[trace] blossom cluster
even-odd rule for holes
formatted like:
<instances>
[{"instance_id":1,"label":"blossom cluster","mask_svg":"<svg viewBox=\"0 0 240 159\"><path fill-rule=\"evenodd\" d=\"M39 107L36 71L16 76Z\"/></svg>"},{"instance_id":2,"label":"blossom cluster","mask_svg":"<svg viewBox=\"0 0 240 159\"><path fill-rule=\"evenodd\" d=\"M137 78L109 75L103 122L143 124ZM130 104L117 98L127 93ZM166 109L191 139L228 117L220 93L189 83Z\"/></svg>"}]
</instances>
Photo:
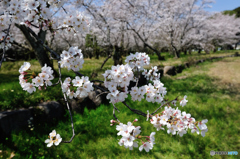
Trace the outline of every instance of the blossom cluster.
<instances>
[{"instance_id":1,"label":"blossom cluster","mask_svg":"<svg viewBox=\"0 0 240 159\"><path fill-rule=\"evenodd\" d=\"M128 57L127 55L125 62L129 64L129 65L133 70L134 71L139 70L143 70L143 66L148 65L149 65L150 61L150 57L145 53L139 53L137 52L134 54L131 53Z\"/></svg>"},{"instance_id":2,"label":"blossom cluster","mask_svg":"<svg viewBox=\"0 0 240 159\"><path fill-rule=\"evenodd\" d=\"M46 63L45 66L41 68L41 73L39 73L36 77L35 73L29 74L28 69L29 71L31 66L29 62L24 62L24 63L19 70L20 75L19 78L20 84L23 89L24 90L30 93L35 92L36 90L35 86L36 87L41 90L43 86L44 86L46 90L46 86L51 86L52 84L51 80L54 78L53 75L53 71L51 67L47 67ZM32 80L32 83L27 81L29 81ZM31 77L27 77L28 74Z\"/></svg>"},{"instance_id":3,"label":"blossom cluster","mask_svg":"<svg viewBox=\"0 0 240 159\"><path fill-rule=\"evenodd\" d=\"M81 69L84 62L83 55L81 52L81 49L78 49L78 47L70 47L68 51L64 50L61 55L60 54L61 60L58 62L61 64L61 68L65 67L69 70L78 71Z\"/></svg>"},{"instance_id":4,"label":"blossom cluster","mask_svg":"<svg viewBox=\"0 0 240 159\"><path fill-rule=\"evenodd\" d=\"M149 71L145 69L144 70L142 73L142 75L144 75L146 79L151 81L154 80L160 79L160 73L156 73L158 72L157 66L153 66L155 67L151 67L153 68L149 70Z\"/></svg>"},{"instance_id":5,"label":"blossom cluster","mask_svg":"<svg viewBox=\"0 0 240 159\"><path fill-rule=\"evenodd\" d=\"M105 79L104 84L107 89L111 92L107 94L107 99L110 99L110 103L116 104L115 103L124 101L127 97L128 89L130 82L133 78L133 74L132 69L127 63L126 65L122 65L112 66L111 70L106 70L104 74L103 75Z\"/></svg>"},{"instance_id":6,"label":"blossom cluster","mask_svg":"<svg viewBox=\"0 0 240 159\"><path fill-rule=\"evenodd\" d=\"M138 126L134 126L133 124L135 122L139 120L135 119L132 124L131 122L126 123L128 124L127 125L122 123L118 123L120 124L116 126L116 130L120 131L116 134L119 136L123 136L122 137L118 143L121 146L125 145L124 146L125 148L129 148L129 150L133 150L133 147L138 147L138 142L136 141L137 139L141 140L142 144L139 148L139 149L141 152L144 148L146 152L150 152L148 151L153 148L153 146L155 143L155 136L154 138L155 132L153 132L149 135L151 136L140 136L141 131L140 128L142 127ZM110 125L116 124L117 122L113 120L109 121L113 124ZM145 139L145 140L142 139L146 138Z\"/></svg>"},{"instance_id":7,"label":"blossom cluster","mask_svg":"<svg viewBox=\"0 0 240 159\"><path fill-rule=\"evenodd\" d=\"M5 45L5 50L8 50L9 47L11 47L11 41L12 43L14 39L12 35L11 34L7 36L7 34L3 32L2 33L2 34L0 38L0 41L4 40L6 36ZM4 42L0 43L0 49L3 49L4 47L4 43L2 43Z\"/></svg>"},{"instance_id":8,"label":"blossom cluster","mask_svg":"<svg viewBox=\"0 0 240 159\"><path fill-rule=\"evenodd\" d=\"M60 28L63 29L67 29L69 30L74 29L75 32L86 30L90 25L88 18L77 12L70 15L63 20L58 18L54 18L53 20L52 16L58 11L58 8L64 5L67 1L68 0L10 0L12 1L6 0L4 0L0 2L0 31L7 28L9 24L14 23L29 25L33 24L34 25L38 26L44 30L51 29L55 30Z\"/></svg>"},{"instance_id":9,"label":"blossom cluster","mask_svg":"<svg viewBox=\"0 0 240 159\"><path fill-rule=\"evenodd\" d=\"M149 102L155 103L153 102L162 103L163 101L163 99L167 92L166 89L166 87L162 87L165 85L159 81L161 80L153 80L154 84L153 86L150 82L148 85L144 85L144 86L137 88L139 87L132 87L131 91L130 92L133 101L137 101L135 100L141 101L144 97L145 94L146 96L146 100Z\"/></svg>"},{"instance_id":10,"label":"blossom cluster","mask_svg":"<svg viewBox=\"0 0 240 159\"><path fill-rule=\"evenodd\" d=\"M15 0L7 1L9 0L5 0L1 3L0 8L1 8L5 10L4 15L1 16L2 19L3 17L5 24L6 25L1 27L6 28L11 22L15 23L26 24L24 23L28 24L32 23L33 24L37 24L40 22L41 22L43 26L42 29L45 30L47 29L47 24L49 23L49 19L51 19L51 15L52 15L51 11L50 11L54 5L49 6L46 4L50 4L51 3L45 0ZM65 2L63 1L62 1L63 3Z\"/></svg>"},{"instance_id":11,"label":"blossom cluster","mask_svg":"<svg viewBox=\"0 0 240 159\"><path fill-rule=\"evenodd\" d=\"M87 77L82 76L81 78L77 76L76 75L75 79L71 80L71 78L70 77L66 78L63 84L62 85L62 89L63 93L66 93L69 98L72 99L73 97L78 98L83 98L87 97L89 92L93 90L93 86L92 88L93 83L89 81L89 78ZM76 92L74 89L76 86ZM71 83L72 82L72 85Z\"/></svg>"},{"instance_id":12,"label":"blossom cluster","mask_svg":"<svg viewBox=\"0 0 240 159\"><path fill-rule=\"evenodd\" d=\"M152 118L150 121L157 130L158 132L160 129L164 130L163 126L167 126L167 133L170 134L175 135L177 134L182 137L185 133L186 134L188 129L192 129L191 130L192 133L196 132L198 134L200 133L199 129L201 130L201 134L204 138L206 132L208 131L206 124L208 120L206 119L200 122L196 122L195 119L196 118L191 117L191 114L187 114L186 112L181 112L180 110L169 107L166 106L164 111L152 117ZM198 125L198 129L197 127Z\"/></svg>"},{"instance_id":13,"label":"blossom cluster","mask_svg":"<svg viewBox=\"0 0 240 159\"><path fill-rule=\"evenodd\" d=\"M53 144L57 146L58 144L59 146L59 144L62 140L61 136L59 134L58 135L54 129L49 135L49 138L51 139L47 139L46 138L45 143L47 143L47 147L51 147Z\"/></svg>"},{"instance_id":14,"label":"blossom cluster","mask_svg":"<svg viewBox=\"0 0 240 159\"><path fill-rule=\"evenodd\" d=\"M115 103L124 101L127 96L128 91L128 87L130 83L130 81L135 81L134 78L133 70L135 67L135 71L140 70L141 70L143 66L149 64L149 56L144 53L139 53L137 52L136 54L132 54L128 56L126 62L130 63L125 65L112 66L112 70L107 70L103 75L105 79L104 83L110 92L107 96L107 99L110 99L110 103L116 104ZM159 77L160 79L160 73L156 75L157 68L155 65L150 72L152 71L149 76L153 81L153 85L150 83L141 87L132 87L130 92L133 101L137 101L135 100L141 101L144 97L146 94L146 100L149 102L153 102L162 103L163 99L167 92L165 87L164 86L163 88L164 84L160 82Z\"/></svg>"},{"instance_id":15,"label":"blossom cluster","mask_svg":"<svg viewBox=\"0 0 240 159\"><path fill-rule=\"evenodd\" d=\"M85 16L81 13L77 11L72 15L70 15L64 19L62 23L64 24L60 27L68 27L67 31L73 31L78 32L87 31L88 27L89 29L90 23L90 22L86 16ZM70 27L73 26L74 26L74 28Z\"/></svg>"}]
</instances>

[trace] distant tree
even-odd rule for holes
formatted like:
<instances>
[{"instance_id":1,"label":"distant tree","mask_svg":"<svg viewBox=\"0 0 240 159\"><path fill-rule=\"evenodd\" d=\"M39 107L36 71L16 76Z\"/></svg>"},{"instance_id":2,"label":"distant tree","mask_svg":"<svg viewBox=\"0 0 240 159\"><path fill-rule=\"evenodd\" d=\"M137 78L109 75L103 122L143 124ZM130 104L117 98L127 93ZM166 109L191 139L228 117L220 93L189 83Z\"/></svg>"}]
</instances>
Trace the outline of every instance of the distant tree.
<instances>
[{"instance_id":1,"label":"distant tree","mask_svg":"<svg viewBox=\"0 0 240 159\"><path fill-rule=\"evenodd\" d=\"M223 14L228 15L234 15L238 18L240 18L240 7L237 8L233 10L227 10L223 12Z\"/></svg>"}]
</instances>

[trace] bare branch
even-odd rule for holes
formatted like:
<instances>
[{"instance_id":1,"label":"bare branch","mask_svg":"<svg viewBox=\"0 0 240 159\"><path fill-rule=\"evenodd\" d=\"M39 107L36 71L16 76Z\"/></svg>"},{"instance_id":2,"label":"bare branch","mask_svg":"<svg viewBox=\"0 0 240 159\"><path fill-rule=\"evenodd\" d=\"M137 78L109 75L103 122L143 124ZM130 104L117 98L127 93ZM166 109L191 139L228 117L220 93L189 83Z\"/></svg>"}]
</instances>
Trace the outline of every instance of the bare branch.
<instances>
[{"instance_id":1,"label":"bare branch","mask_svg":"<svg viewBox=\"0 0 240 159\"><path fill-rule=\"evenodd\" d=\"M129 107L125 101L123 102L122 103L126 106L133 112L137 114L141 115L145 117L147 116L147 114L139 110L131 108L130 105Z\"/></svg>"},{"instance_id":2,"label":"bare branch","mask_svg":"<svg viewBox=\"0 0 240 159\"><path fill-rule=\"evenodd\" d=\"M175 100L178 100L178 96L179 97L178 95L175 99L168 102L162 105L158 108L152 113L150 114L153 115L158 111L158 110L164 106L169 104L170 103Z\"/></svg>"},{"instance_id":3,"label":"bare branch","mask_svg":"<svg viewBox=\"0 0 240 159\"><path fill-rule=\"evenodd\" d=\"M113 105L114 109L113 107L113 115L115 119L119 122L120 122L116 116L115 114L115 110L117 110L120 114L120 111L116 108L114 104Z\"/></svg>"},{"instance_id":4,"label":"bare branch","mask_svg":"<svg viewBox=\"0 0 240 159\"><path fill-rule=\"evenodd\" d=\"M69 104L67 100L66 95L67 94L63 93L65 102L67 106L67 108L69 112L71 120L72 132L72 136L70 140L68 141L63 141L63 143L70 143L73 139L75 137L74 126L72 116L70 109ZM61 84L62 87L63 84L61 78L61 68L59 63L58 62L59 76L59 80Z\"/></svg>"},{"instance_id":5,"label":"bare branch","mask_svg":"<svg viewBox=\"0 0 240 159\"><path fill-rule=\"evenodd\" d=\"M89 82L99 82L104 83L104 81L98 80L93 80Z\"/></svg>"},{"instance_id":6,"label":"bare branch","mask_svg":"<svg viewBox=\"0 0 240 159\"><path fill-rule=\"evenodd\" d=\"M98 98L100 95L104 94L109 93L111 92L103 92L99 94L95 97Z\"/></svg>"},{"instance_id":7,"label":"bare branch","mask_svg":"<svg viewBox=\"0 0 240 159\"><path fill-rule=\"evenodd\" d=\"M3 62L6 51L5 48L5 42L7 38L7 37L9 34L10 29L11 25L12 24L10 24L7 30L7 33L3 40L0 42L3 42L4 43L3 52L2 58L0 62L0 68L1 70L2 62Z\"/></svg>"},{"instance_id":8,"label":"bare branch","mask_svg":"<svg viewBox=\"0 0 240 159\"><path fill-rule=\"evenodd\" d=\"M110 55L104 60L103 64L102 64L100 69L102 69L104 65L108 60L108 59L112 57L112 54L108 54Z\"/></svg>"},{"instance_id":9,"label":"bare branch","mask_svg":"<svg viewBox=\"0 0 240 159\"><path fill-rule=\"evenodd\" d=\"M137 67L138 74L138 78L135 86L136 88L140 79L140 71Z\"/></svg>"}]
</instances>

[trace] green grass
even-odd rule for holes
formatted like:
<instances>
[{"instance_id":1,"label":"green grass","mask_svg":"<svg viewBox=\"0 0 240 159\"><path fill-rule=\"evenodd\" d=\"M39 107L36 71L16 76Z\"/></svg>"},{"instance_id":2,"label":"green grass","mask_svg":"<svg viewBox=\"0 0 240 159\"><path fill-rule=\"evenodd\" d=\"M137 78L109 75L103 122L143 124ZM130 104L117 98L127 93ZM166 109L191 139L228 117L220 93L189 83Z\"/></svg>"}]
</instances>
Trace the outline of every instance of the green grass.
<instances>
[{"instance_id":1,"label":"green grass","mask_svg":"<svg viewBox=\"0 0 240 159\"><path fill-rule=\"evenodd\" d=\"M187 95L188 104L184 107L179 107L180 110L189 113L197 120L208 119L208 131L205 137L189 132L182 137L169 135L164 131L157 131L144 117L134 114L121 103L115 105L121 112L116 114L120 121L125 124L129 121L133 121L136 117L140 120L135 125L141 125L142 135L149 135L152 131L156 132L156 143L153 149L149 153L141 152L136 148L132 151L118 145L118 139L121 139L117 135L116 126L110 127L110 120L113 119L112 112L112 105L101 105L96 109L89 110L86 106L83 114L75 114L73 118L74 122L76 136L70 144L61 143L60 146L48 148L43 141L48 138L48 134L54 129L59 133L64 140L69 140L72 135L69 115L66 114L64 120L57 122L51 122L44 124L35 123L33 131L29 130L13 133L10 138L6 139L4 143L0 143L0 157L6 158L13 154L15 158L110 158L164 158L168 159L183 158L211 158L210 153L211 150L218 151L239 151L240 147L240 123L239 125L240 114L239 99L234 97L240 92L232 92L226 88L219 87L219 79L213 77L206 74L212 66L210 62L205 62L197 67L193 67L185 70L180 74L175 77L169 78L165 77L161 80L164 84L168 92L166 97L173 100L177 95L181 98L185 95ZM20 99L24 99L26 106L35 100L42 100L58 98L50 95L52 93L38 91L31 95L23 92L17 84L18 80L13 79L5 80L4 85L0 84L0 92L4 97L4 102L14 98ZM151 112L157 108L157 104L153 104L143 100L140 102L132 102L128 97L127 102L132 107L138 109L144 112L148 110ZM88 63L90 68L101 65L89 60L84 63ZM60 96L61 92L56 88L50 88L49 91L56 93ZM237 156L214 156L214 158L237 158ZM180 80L176 80L176 78L187 74L187 78ZM64 76L72 75L65 72ZM228 94L229 98L222 98ZM15 70L16 78L18 78L17 72ZM1 82L5 79L0 78ZM110 64L105 66L110 67Z\"/></svg>"},{"instance_id":2,"label":"green grass","mask_svg":"<svg viewBox=\"0 0 240 159\"><path fill-rule=\"evenodd\" d=\"M23 61L18 61L16 62L5 62L2 64L2 68L0 71L0 110L15 109L24 107L25 108L35 105L40 102L44 101L53 100L59 100L63 97L60 87L61 89L60 85L58 85L54 87L48 87L47 90L40 91L38 90L32 94L30 94L27 92L22 90L22 89L19 83L19 74L18 70L21 66L23 63ZM81 69L81 73L85 75L90 77L93 71L97 72L100 77L101 77L104 72L104 70L98 71L94 71L97 69L101 67L101 62L100 64L98 60L85 59L85 63L83 65L83 69ZM41 72L41 68L37 60L32 60L28 62L32 63L31 64L31 70L37 73ZM75 73L67 70L68 69L62 69L62 79L65 79L67 77L75 78ZM105 70L110 69L113 64L113 60L109 60L105 65ZM57 65L56 61L54 61L54 67L56 70L57 66ZM53 83L57 83L57 79L54 79ZM104 59L105 58L100 59L103 61Z\"/></svg>"},{"instance_id":3,"label":"green grass","mask_svg":"<svg viewBox=\"0 0 240 159\"><path fill-rule=\"evenodd\" d=\"M221 96L225 94L225 90L218 90L212 83L213 79L205 75L199 75L186 78L182 80L163 79L162 81L168 89L168 98L172 99L179 95L182 97L187 94L189 103L183 108L178 108L189 113L198 120L207 119L209 120L207 124L209 132L207 132L205 138L189 132L182 137L169 135L164 131L160 131L156 133L156 144L153 149L148 153L144 152L140 152L136 149L130 151L118 145L118 139L121 139L116 134L115 126L111 128L109 125L112 118L112 105L102 105L95 110L88 110L86 107L83 114L75 114L74 119L76 136L71 144L61 144L57 147L47 148L44 140L48 138L48 133L54 129L66 140L70 139L71 133L70 121L61 121L55 125L34 126L37 128L33 131L24 131L20 133L12 134L12 138L7 140L7 144L3 145L3 150L10 152L14 151L16 158L41 158L43 155L46 158L72 158L141 158L210 158L210 150L221 151L236 151L240 149L239 136L239 125L238 121L240 116L240 110L238 101L230 99L222 99ZM149 122L146 122L146 118L135 115L122 104L115 105L121 112L116 114L121 122L126 123L137 118L140 120L136 123L141 126L142 134L149 135L152 131L156 131ZM129 98L127 102L134 108L144 111L148 110L152 111L156 109L157 105L145 101L132 103ZM210 95L218 91L218 97ZM218 156L219 158L224 156Z\"/></svg>"},{"instance_id":4,"label":"green grass","mask_svg":"<svg viewBox=\"0 0 240 159\"><path fill-rule=\"evenodd\" d=\"M16 62L3 62L2 67L0 71L0 110L15 109L24 107L26 108L35 105L40 102L50 100L54 100L59 101L63 96L60 90L60 86L52 87L48 87L46 91L41 91L37 90L34 94L30 94L22 90L21 86L19 84L19 78L18 80L19 74L18 70L24 62L22 61L18 61ZM113 60L110 58L104 66L102 70L100 70L101 65L105 58L103 56L98 60L93 58L91 59L86 59L80 72L85 75L90 77L91 79L95 79L104 80L102 74L106 71L104 70L110 69L113 64ZM232 52L223 53L218 51L217 53L208 55L199 55L196 53L192 53L192 55L181 55L181 58L177 59L173 59L168 53L163 53L163 56L166 56L166 61L158 61L156 55L150 55L151 61L151 65L145 68L149 68L152 66L157 66L161 64L166 66L167 65L173 65L178 64L194 59L198 59L201 57L218 56L227 55ZM32 66L31 70L36 72L40 72L41 68L37 60L31 60L30 62ZM67 77L75 78L75 73L71 72L66 69L62 69L63 80ZM98 74L98 76L94 78L91 78L93 72ZM58 62L54 61L54 68L57 69L57 63ZM56 78L53 82L57 82ZM125 60L125 56L123 59Z\"/></svg>"}]
</instances>

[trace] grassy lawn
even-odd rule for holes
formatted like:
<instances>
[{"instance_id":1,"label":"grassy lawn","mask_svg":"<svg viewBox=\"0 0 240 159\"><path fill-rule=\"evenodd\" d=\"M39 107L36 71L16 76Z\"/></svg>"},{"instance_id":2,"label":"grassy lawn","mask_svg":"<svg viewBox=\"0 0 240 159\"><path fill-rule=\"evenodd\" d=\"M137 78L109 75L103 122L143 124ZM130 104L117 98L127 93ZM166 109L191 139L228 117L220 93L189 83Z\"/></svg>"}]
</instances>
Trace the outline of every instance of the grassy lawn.
<instances>
[{"instance_id":1,"label":"grassy lawn","mask_svg":"<svg viewBox=\"0 0 240 159\"><path fill-rule=\"evenodd\" d=\"M150 135L152 131L156 131L154 148L148 154L144 150L141 152L136 148L132 151L118 145L118 139L116 127L109 126L112 115L112 105L102 105L93 111L85 108L83 114L74 114L75 131L76 135L72 143L68 144L63 143L56 147L48 148L44 142L50 132L54 129L59 133L64 140L69 140L72 134L69 115L67 113L63 121L38 125L36 122L33 131L27 130L16 133L12 133L11 138L7 138L4 143L0 143L0 158L8 158L12 155L15 158L101 158L167 158L165 159L186 158L213 158L210 154L210 150L219 151L239 151L240 147L240 126L239 122L240 116L240 82L239 78L240 74L240 57L233 57L210 63L212 62L205 62L195 67L184 70L182 73L172 77L165 77L161 80L164 84L168 92L166 98L173 99L177 96L181 98L185 95L187 95L188 104L183 108L178 106L180 110L189 113L197 120L208 119L208 131L205 137L189 132L182 137L167 134L166 130L157 131L144 117L133 114L130 110L120 103L115 105L121 112L116 114L120 121L125 124L129 121L133 121L136 117L140 120L135 125L141 125L142 135ZM0 106L12 108L28 106L35 104L40 101L52 100L62 98L60 88L50 88L43 92L38 91L30 95L26 92L23 92L18 82L18 69L24 62L16 62L10 66L9 62L3 64L0 74ZM153 111L159 106L142 100L141 102L132 102L129 97L126 102L134 108L144 112ZM86 59L84 64L82 73L88 75L93 71L100 67L101 63L93 59ZM110 59L103 69L109 69L114 62ZM63 70L64 77L70 76L74 78L74 74ZM214 158L238 158L238 156L214 156ZM31 61L35 66L36 71L41 70L36 61ZM186 57L177 60L183 62ZM105 71L98 71L99 76ZM219 53L215 56L222 56L223 53ZM172 58L165 61L171 63ZM154 55L152 62L156 62ZM180 80L179 77L185 77Z\"/></svg>"}]
</instances>

